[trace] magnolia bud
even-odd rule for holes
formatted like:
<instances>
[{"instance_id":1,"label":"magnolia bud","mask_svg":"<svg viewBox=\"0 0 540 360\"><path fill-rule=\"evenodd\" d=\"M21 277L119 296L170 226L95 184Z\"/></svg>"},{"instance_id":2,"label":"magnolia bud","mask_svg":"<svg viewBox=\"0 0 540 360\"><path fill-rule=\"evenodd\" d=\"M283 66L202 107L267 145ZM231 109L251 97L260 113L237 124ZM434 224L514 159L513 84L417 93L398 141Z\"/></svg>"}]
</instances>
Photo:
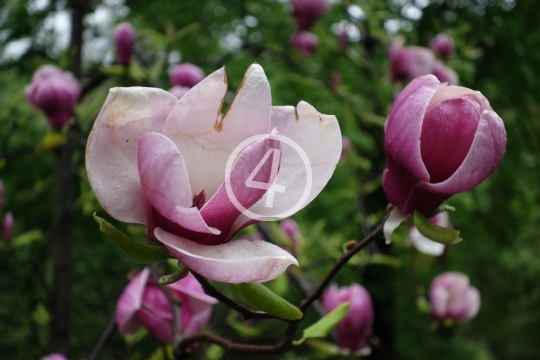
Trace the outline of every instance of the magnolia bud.
<instances>
[{"instance_id":1,"label":"magnolia bud","mask_svg":"<svg viewBox=\"0 0 540 360\"><path fill-rule=\"evenodd\" d=\"M455 51L454 40L449 36L445 34L441 33L436 36L436 37L432 39L429 45L430 49L437 53L444 59L446 59L453 55Z\"/></svg>"},{"instance_id":2,"label":"magnolia bud","mask_svg":"<svg viewBox=\"0 0 540 360\"><path fill-rule=\"evenodd\" d=\"M13 236L14 226L15 225L14 218L11 212L7 212L3 220L2 227L2 238L4 242L8 243L12 240Z\"/></svg>"},{"instance_id":3,"label":"magnolia bud","mask_svg":"<svg viewBox=\"0 0 540 360\"><path fill-rule=\"evenodd\" d=\"M434 241L428 238L421 234L415 226L412 226L409 231L409 238L416 249L422 253L434 256L438 256L442 255L444 251L445 245ZM452 228L449 219L448 212L441 212L435 216L430 219L430 222L436 225L447 228Z\"/></svg>"},{"instance_id":4,"label":"magnolia bud","mask_svg":"<svg viewBox=\"0 0 540 360\"><path fill-rule=\"evenodd\" d=\"M342 303L348 301L350 305L349 311L345 318L335 327L334 336L337 343L342 349L346 349L353 353L358 352L366 347L368 339L372 332L373 312L372 302L369 294L360 284L352 284L351 286L338 289L334 283L324 294L322 300L324 310L328 313Z\"/></svg>"},{"instance_id":5,"label":"magnolia bud","mask_svg":"<svg viewBox=\"0 0 540 360\"><path fill-rule=\"evenodd\" d=\"M297 26L302 30L308 29L313 26L314 23L327 12L330 6L329 0L291 0L291 4L293 8L293 15L295 19Z\"/></svg>"},{"instance_id":6,"label":"magnolia bud","mask_svg":"<svg viewBox=\"0 0 540 360\"><path fill-rule=\"evenodd\" d=\"M69 360L63 354L59 353L52 353L46 356L41 358L40 360Z\"/></svg>"},{"instance_id":7,"label":"magnolia bud","mask_svg":"<svg viewBox=\"0 0 540 360\"><path fill-rule=\"evenodd\" d=\"M33 76L32 83L27 86L25 90L27 101L35 107L43 111L47 117L49 122L54 129L60 129L68 122L70 117L73 116L75 106L81 94L81 88L79 83L70 73L62 71L54 66L47 65L39 68Z\"/></svg>"},{"instance_id":8,"label":"magnolia bud","mask_svg":"<svg viewBox=\"0 0 540 360\"><path fill-rule=\"evenodd\" d=\"M432 74L415 79L400 93L393 105L385 126L386 169L383 174L383 187L390 202L406 215L410 215L416 210L429 217L441 203L454 194L472 189L487 178L498 166L506 149L506 133L503 121L493 110L485 97L479 92L462 87L442 84Z\"/></svg>"},{"instance_id":9,"label":"magnolia bud","mask_svg":"<svg viewBox=\"0 0 540 360\"><path fill-rule=\"evenodd\" d=\"M177 85L190 88L194 86L204 79L205 75L203 71L197 66L190 63L184 63L175 67L174 67L170 73L170 81L173 86Z\"/></svg>"},{"instance_id":10,"label":"magnolia bud","mask_svg":"<svg viewBox=\"0 0 540 360\"><path fill-rule=\"evenodd\" d=\"M290 219L286 219L282 221L281 221L280 225L281 229L295 245L298 244L299 240L300 232L298 225L294 220Z\"/></svg>"},{"instance_id":11,"label":"magnolia bud","mask_svg":"<svg viewBox=\"0 0 540 360\"><path fill-rule=\"evenodd\" d=\"M319 42L318 37L314 34L306 31L302 31L302 32L292 35L290 39L290 44L304 55L309 56L313 55L317 47Z\"/></svg>"},{"instance_id":12,"label":"magnolia bud","mask_svg":"<svg viewBox=\"0 0 540 360\"><path fill-rule=\"evenodd\" d=\"M391 72L394 79L398 80L411 79L420 76L430 74L432 73L435 63L435 55L430 49L417 46L403 47L404 39L399 37L393 40L388 52L391 64Z\"/></svg>"},{"instance_id":13,"label":"magnolia bud","mask_svg":"<svg viewBox=\"0 0 540 360\"><path fill-rule=\"evenodd\" d=\"M349 138L345 137L342 137L342 149L341 156L340 160L344 161L345 160L348 158L350 152L353 148L352 142L351 142Z\"/></svg>"},{"instance_id":14,"label":"magnolia bud","mask_svg":"<svg viewBox=\"0 0 540 360\"><path fill-rule=\"evenodd\" d=\"M190 89L189 87L188 87L176 85L174 86L168 90L171 93L178 99L179 99L187 93Z\"/></svg>"},{"instance_id":15,"label":"magnolia bud","mask_svg":"<svg viewBox=\"0 0 540 360\"><path fill-rule=\"evenodd\" d=\"M117 54L118 63L124 66L129 66L133 52L134 44L135 44L136 32L132 25L127 22L123 22L118 25L115 30L115 35L114 35Z\"/></svg>"},{"instance_id":16,"label":"magnolia bud","mask_svg":"<svg viewBox=\"0 0 540 360\"><path fill-rule=\"evenodd\" d=\"M473 318L478 312L480 308L480 295L477 289L469 285L469 278L464 274L457 272L446 272L436 277L431 284L429 293L431 310L433 317L442 321L446 319L451 319L457 322L465 322Z\"/></svg>"},{"instance_id":17,"label":"magnolia bud","mask_svg":"<svg viewBox=\"0 0 540 360\"><path fill-rule=\"evenodd\" d=\"M456 85L459 83L459 79L457 74L454 70L450 68L445 66L444 63L439 60L436 60L433 71L433 75L437 77L440 82L445 82L449 84L450 85Z\"/></svg>"}]
</instances>

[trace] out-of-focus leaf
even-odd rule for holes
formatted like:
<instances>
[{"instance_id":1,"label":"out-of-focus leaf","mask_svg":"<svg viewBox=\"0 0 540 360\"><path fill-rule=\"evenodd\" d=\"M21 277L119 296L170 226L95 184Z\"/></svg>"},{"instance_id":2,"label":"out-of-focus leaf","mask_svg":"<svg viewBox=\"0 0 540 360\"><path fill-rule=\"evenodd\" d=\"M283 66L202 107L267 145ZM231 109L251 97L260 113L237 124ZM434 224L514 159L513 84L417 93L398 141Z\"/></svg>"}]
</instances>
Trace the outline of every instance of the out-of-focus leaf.
<instances>
[{"instance_id":1,"label":"out-of-focus leaf","mask_svg":"<svg viewBox=\"0 0 540 360\"><path fill-rule=\"evenodd\" d=\"M49 313L43 304L40 301L37 306L35 310L32 315L32 319L39 325L41 326L45 326L49 323L50 319L50 317Z\"/></svg>"},{"instance_id":2,"label":"out-of-focus leaf","mask_svg":"<svg viewBox=\"0 0 540 360\"><path fill-rule=\"evenodd\" d=\"M25 246L30 244L37 240L41 239L43 236L42 232L38 229L34 229L23 233L17 236L12 240L11 244L14 248L15 247Z\"/></svg>"},{"instance_id":3,"label":"out-of-focus leaf","mask_svg":"<svg viewBox=\"0 0 540 360\"><path fill-rule=\"evenodd\" d=\"M347 314L349 310L350 306L350 302L344 302L338 306L333 310L318 321L304 330L301 339L292 343L296 346L302 344L306 339L313 338L323 338L327 336L333 329Z\"/></svg>"}]
</instances>

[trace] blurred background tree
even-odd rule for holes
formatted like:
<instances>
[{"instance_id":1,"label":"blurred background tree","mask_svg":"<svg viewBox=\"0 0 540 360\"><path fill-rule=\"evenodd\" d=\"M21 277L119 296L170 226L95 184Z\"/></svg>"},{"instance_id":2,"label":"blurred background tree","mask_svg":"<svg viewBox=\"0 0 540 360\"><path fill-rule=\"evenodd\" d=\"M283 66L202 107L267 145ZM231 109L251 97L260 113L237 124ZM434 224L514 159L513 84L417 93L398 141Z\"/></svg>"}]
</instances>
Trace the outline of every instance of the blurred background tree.
<instances>
[{"instance_id":1,"label":"blurred background tree","mask_svg":"<svg viewBox=\"0 0 540 360\"><path fill-rule=\"evenodd\" d=\"M452 197L447 203L457 208L450 219L465 241L451 248L439 259L418 253L406 240L406 229L401 229L390 246L379 242L355 257L336 279L337 284L363 283L374 297L375 319L372 359L537 359L540 354L540 282L540 245L537 240L540 229L540 147L539 143L540 87L540 29L535 25L540 3L532 0L381 0L333 1L331 9L311 29L320 42L312 56L303 55L290 45L289 38L297 31L288 1L229 0L177 1L107 0L103 1L3 0L0 9L0 99L0 178L4 184L6 201L1 214L11 211L16 219L14 240L0 248L0 354L7 359L36 359L52 351L51 302L53 288L52 229L54 146L45 117L27 104L23 90L40 64L53 64L68 70L77 54L70 50L71 9L79 7L85 14L80 78L84 94L76 110L75 137L75 199L71 271L69 353L71 359L87 358L112 317L117 298L127 282L126 273L138 267L101 233L90 215L94 212L104 215L87 182L84 167L84 142L110 87L140 85L169 88L168 71L181 62L198 64L207 74L226 64L231 92L225 99L228 106L247 66L256 61L263 66L270 81L274 105L295 104L304 99L323 113L335 114L354 148L339 165L328 186L314 202L295 216L306 244L298 255L303 275L314 282L322 277L340 255L343 242L362 238L382 218L387 201L381 187L381 174L384 167L383 124L395 96L403 85L392 82L386 50L394 36L403 34L408 44L426 46L437 33L444 32L454 37L457 51L447 64L458 72L462 85L482 92L505 122L508 134L507 152L497 172L477 189ZM426 292L432 277L447 269L467 273L483 297L480 313L472 322L449 329L434 329L430 317L423 312ZM242 324L236 315L218 304L208 329L240 342L272 343L280 339L281 324L270 321ZM102 359L165 359L161 345L142 331L126 339L116 332L102 354ZM128 70L114 64L113 28L120 21L130 21L138 32L134 61ZM330 339L325 342L312 342L278 358L295 359L324 358ZM296 304L304 295L283 276L269 284L274 291ZM236 358L206 344L199 349L199 358ZM141 227L118 225L132 236L142 236ZM310 310L304 326L314 322L319 315ZM342 30L348 35L345 44L337 38Z\"/></svg>"}]
</instances>

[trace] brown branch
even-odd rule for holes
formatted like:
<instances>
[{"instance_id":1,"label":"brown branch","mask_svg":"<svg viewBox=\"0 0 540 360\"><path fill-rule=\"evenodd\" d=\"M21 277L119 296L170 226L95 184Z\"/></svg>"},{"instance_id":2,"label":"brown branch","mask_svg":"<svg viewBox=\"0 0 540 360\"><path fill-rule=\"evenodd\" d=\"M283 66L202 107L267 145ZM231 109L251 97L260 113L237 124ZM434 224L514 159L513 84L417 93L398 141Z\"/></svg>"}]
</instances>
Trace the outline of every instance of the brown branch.
<instances>
[{"instance_id":1,"label":"brown branch","mask_svg":"<svg viewBox=\"0 0 540 360\"><path fill-rule=\"evenodd\" d=\"M242 315L244 320L253 319L280 319L280 318L265 312L251 310L239 304L235 301L222 293L209 282L206 278L199 274L193 271L190 271L192 274L198 281L201 285L205 293L210 296L215 298L219 301L237 312Z\"/></svg>"},{"instance_id":2,"label":"brown branch","mask_svg":"<svg viewBox=\"0 0 540 360\"><path fill-rule=\"evenodd\" d=\"M115 318L113 317L112 319L105 330L88 359L89 360L97 360L101 352L104 348L109 339L111 338L117 328L117 326Z\"/></svg>"}]
</instances>

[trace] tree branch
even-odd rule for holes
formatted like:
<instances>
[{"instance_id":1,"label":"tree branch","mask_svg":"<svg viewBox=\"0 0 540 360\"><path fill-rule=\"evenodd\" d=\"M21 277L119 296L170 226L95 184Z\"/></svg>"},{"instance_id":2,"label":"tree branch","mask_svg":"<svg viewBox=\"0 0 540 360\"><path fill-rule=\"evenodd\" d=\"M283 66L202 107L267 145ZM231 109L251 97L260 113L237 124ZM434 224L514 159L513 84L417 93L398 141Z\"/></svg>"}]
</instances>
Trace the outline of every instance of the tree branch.
<instances>
[{"instance_id":1,"label":"tree branch","mask_svg":"<svg viewBox=\"0 0 540 360\"><path fill-rule=\"evenodd\" d=\"M117 328L116 319L115 321L114 315L112 319L113 320L111 320L95 347L88 359L89 360L97 360L101 352L104 348L109 339L111 338Z\"/></svg>"}]
</instances>

